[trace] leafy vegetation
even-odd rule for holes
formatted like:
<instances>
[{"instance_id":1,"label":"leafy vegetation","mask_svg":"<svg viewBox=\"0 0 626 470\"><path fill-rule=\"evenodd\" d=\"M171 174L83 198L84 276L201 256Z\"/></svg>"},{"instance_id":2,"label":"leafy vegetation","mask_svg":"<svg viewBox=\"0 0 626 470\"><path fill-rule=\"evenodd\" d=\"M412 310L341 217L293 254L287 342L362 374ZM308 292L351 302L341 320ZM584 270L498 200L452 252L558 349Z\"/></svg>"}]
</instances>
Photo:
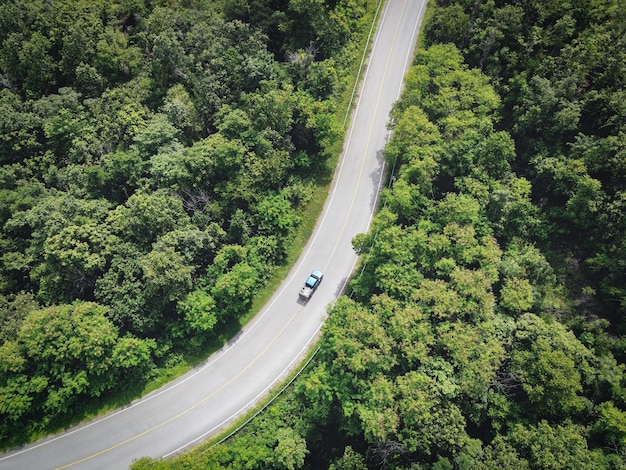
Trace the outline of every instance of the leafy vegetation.
<instances>
[{"instance_id":1,"label":"leafy vegetation","mask_svg":"<svg viewBox=\"0 0 626 470\"><path fill-rule=\"evenodd\" d=\"M284 262L314 188L328 177L328 149L341 133L333 112L350 72L351 39L362 33L362 19L372 2L351 0L324 2L318 0L145 2L8 0L0 5L0 247L0 441L5 448L66 423L75 411L121 388L140 384L178 363L184 354L197 354L240 321L274 267ZM301 462L305 455L290 451L301 442L289 433L281 433L285 461Z\"/></svg>"},{"instance_id":2,"label":"leafy vegetation","mask_svg":"<svg viewBox=\"0 0 626 470\"><path fill-rule=\"evenodd\" d=\"M351 281L350 293L333 304L316 359L288 393L226 443L192 452L168 463L143 459L134 468L310 468L519 469L626 468L626 378L624 374L624 245L624 155L625 11L618 0L605 2L455 0L438 2L425 26L426 47L418 51L402 98L393 111L394 133L384 155L393 171L370 233L357 236L352 243L361 256L362 274ZM280 457L287 446L293 448L293 461Z\"/></svg>"}]
</instances>

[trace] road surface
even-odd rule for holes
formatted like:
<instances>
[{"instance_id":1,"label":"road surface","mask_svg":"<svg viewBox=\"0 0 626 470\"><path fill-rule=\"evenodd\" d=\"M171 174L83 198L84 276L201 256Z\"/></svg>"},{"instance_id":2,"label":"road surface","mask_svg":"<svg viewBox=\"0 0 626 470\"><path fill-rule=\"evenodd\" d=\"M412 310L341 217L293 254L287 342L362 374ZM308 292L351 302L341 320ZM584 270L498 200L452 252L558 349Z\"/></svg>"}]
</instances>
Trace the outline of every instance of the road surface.
<instances>
[{"instance_id":1,"label":"road surface","mask_svg":"<svg viewBox=\"0 0 626 470\"><path fill-rule=\"evenodd\" d=\"M410 63L426 0L387 0L381 8L379 23L373 38L369 64L365 67L360 92L355 98L355 109L342 154L326 204L311 238L293 269L262 311L230 342L191 372L140 400L96 420L0 456L0 470L66 469L124 469L141 456L168 457L195 444L224 427L250 408L297 365L317 337L326 314L326 307L340 295L358 259L350 243L355 234L366 232L376 207L377 197L383 174L382 152L388 137L386 126L391 106L399 97L403 77ZM307 304L300 301L297 293L313 268L324 271L324 280Z\"/></svg>"}]
</instances>

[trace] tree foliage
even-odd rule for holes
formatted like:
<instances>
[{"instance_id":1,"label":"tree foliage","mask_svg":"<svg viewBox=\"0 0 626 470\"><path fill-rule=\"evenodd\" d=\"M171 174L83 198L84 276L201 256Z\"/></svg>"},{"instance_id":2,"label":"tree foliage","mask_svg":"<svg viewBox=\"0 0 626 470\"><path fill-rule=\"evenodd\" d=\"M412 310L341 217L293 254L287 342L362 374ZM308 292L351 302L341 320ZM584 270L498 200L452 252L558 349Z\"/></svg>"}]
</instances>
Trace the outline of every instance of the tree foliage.
<instances>
[{"instance_id":1,"label":"tree foliage","mask_svg":"<svg viewBox=\"0 0 626 470\"><path fill-rule=\"evenodd\" d=\"M438 1L425 29L426 48L418 50L402 98L393 110L393 136L384 153L391 175L371 231L352 241L363 265L344 296L331 307L316 361L286 396L228 444L169 463L140 460L136 468L624 468L625 421L623 312L626 304L624 222L624 11L618 0L595 2ZM283 260L313 177L322 174L326 145L337 136L332 99L341 88L348 66L341 51L372 4L353 0L226 0L220 9L196 1L174 8L162 4L59 1L49 5L13 0L0 7L1 132L0 137L0 202L2 261L0 272L0 435L7 440L19 426L33 429L66 412L69 404L104 393L123 379L138 378L174 344L199 345L221 325L243 314L272 264Z\"/></svg>"},{"instance_id":2,"label":"tree foliage","mask_svg":"<svg viewBox=\"0 0 626 470\"><path fill-rule=\"evenodd\" d=\"M300 214L320 176L327 175L327 149L340 134L333 113L353 56L349 42L364 33L361 19L372 7L363 2L258 2L245 0L172 2L63 0L56 2L9 0L0 5L0 257L0 337L5 357L15 371L1 380L6 414L0 418L1 440L13 435L19 440L39 426L43 428L84 399L149 375L150 367L163 367L187 351L194 353L247 311L253 298L276 264L282 262L301 221ZM46 311L54 330L72 322L64 316L70 309L81 310L95 305L104 338L110 336L99 375L88 367L93 360L80 356L71 365L48 363L40 367L66 369L54 376L29 366L41 352L26 353L26 328L34 328L35 312ZM290 468L302 461L301 443L295 434L284 441L283 467ZM316 52L307 57L306 70L296 70L287 53L311 46ZM100 351L96 336L86 335L84 350ZM69 325L54 347L63 350L73 331Z\"/></svg>"},{"instance_id":3,"label":"tree foliage","mask_svg":"<svg viewBox=\"0 0 626 470\"><path fill-rule=\"evenodd\" d=\"M500 2L439 1L424 33L430 47L418 51L402 97L393 110L393 134L384 154L391 175L369 233L356 236L352 243L361 260L361 268L350 282L348 293L330 307L317 358L288 394L222 451L245 454L247 442L285 423L303 430L309 452L301 468L414 468L439 469L624 468L624 412L623 293L622 166L623 107L614 106L623 94L623 11L617 2ZM305 76L303 55L294 63Z\"/></svg>"},{"instance_id":4,"label":"tree foliage","mask_svg":"<svg viewBox=\"0 0 626 470\"><path fill-rule=\"evenodd\" d=\"M11 431L19 425L30 422L41 426L54 417L69 413L75 403L85 397L97 397L114 386L122 373L132 373L133 369L145 369L154 341L129 337L120 338L118 329L107 317L107 308L94 303L77 302L67 305L60 305L32 311L25 317L15 339L6 341L0 348L2 363L0 386L2 425L0 429L3 439L14 437Z\"/></svg>"}]
</instances>

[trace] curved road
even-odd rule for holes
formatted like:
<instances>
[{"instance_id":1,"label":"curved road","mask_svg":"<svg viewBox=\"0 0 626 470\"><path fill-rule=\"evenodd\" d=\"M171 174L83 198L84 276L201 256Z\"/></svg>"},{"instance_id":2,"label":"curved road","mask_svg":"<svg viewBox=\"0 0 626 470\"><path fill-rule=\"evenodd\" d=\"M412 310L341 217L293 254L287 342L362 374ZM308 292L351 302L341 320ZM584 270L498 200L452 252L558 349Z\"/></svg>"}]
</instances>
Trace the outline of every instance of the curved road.
<instances>
[{"instance_id":1,"label":"curved road","mask_svg":"<svg viewBox=\"0 0 626 470\"><path fill-rule=\"evenodd\" d=\"M391 106L398 98L404 76L413 54L413 49L426 0L387 0L382 8L369 59L342 155L328 199L313 234L299 260L266 306L238 335L206 361L189 373L159 390L125 407L96 420L0 456L0 469L47 469L51 468L100 469L127 468L134 460L143 456L168 457L196 443L225 426L252 406L296 366L318 335L326 313L326 306L340 295L357 259L350 242L356 234L367 231L376 203L383 172L381 155L388 136L386 126ZM307 304L298 300L298 291L312 269L320 269L325 273L324 280Z\"/></svg>"}]
</instances>

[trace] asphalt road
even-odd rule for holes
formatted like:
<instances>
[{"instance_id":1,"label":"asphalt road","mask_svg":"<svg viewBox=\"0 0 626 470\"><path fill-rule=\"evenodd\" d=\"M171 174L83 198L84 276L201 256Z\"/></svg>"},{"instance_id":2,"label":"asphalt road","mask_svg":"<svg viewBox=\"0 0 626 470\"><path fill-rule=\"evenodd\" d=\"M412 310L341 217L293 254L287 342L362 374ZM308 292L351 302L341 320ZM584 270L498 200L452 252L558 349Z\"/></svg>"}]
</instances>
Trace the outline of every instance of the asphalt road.
<instances>
[{"instance_id":1,"label":"asphalt road","mask_svg":"<svg viewBox=\"0 0 626 470\"><path fill-rule=\"evenodd\" d=\"M426 0L387 0L381 8L380 20L360 90L355 99L356 106L337 171L324 209L311 238L293 269L265 307L232 341L188 374L136 402L96 420L0 456L0 470L21 469L25 470L59 468L86 469L124 469L141 456L168 457L195 444L226 425L250 408L296 366L318 336L327 308L341 293L358 260L350 242L355 235L367 231L375 208L383 174L382 152L388 137L386 126L390 109L399 96L403 77L409 65ZM307 304L299 300L297 293L313 268L324 271L324 280Z\"/></svg>"}]
</instances>

